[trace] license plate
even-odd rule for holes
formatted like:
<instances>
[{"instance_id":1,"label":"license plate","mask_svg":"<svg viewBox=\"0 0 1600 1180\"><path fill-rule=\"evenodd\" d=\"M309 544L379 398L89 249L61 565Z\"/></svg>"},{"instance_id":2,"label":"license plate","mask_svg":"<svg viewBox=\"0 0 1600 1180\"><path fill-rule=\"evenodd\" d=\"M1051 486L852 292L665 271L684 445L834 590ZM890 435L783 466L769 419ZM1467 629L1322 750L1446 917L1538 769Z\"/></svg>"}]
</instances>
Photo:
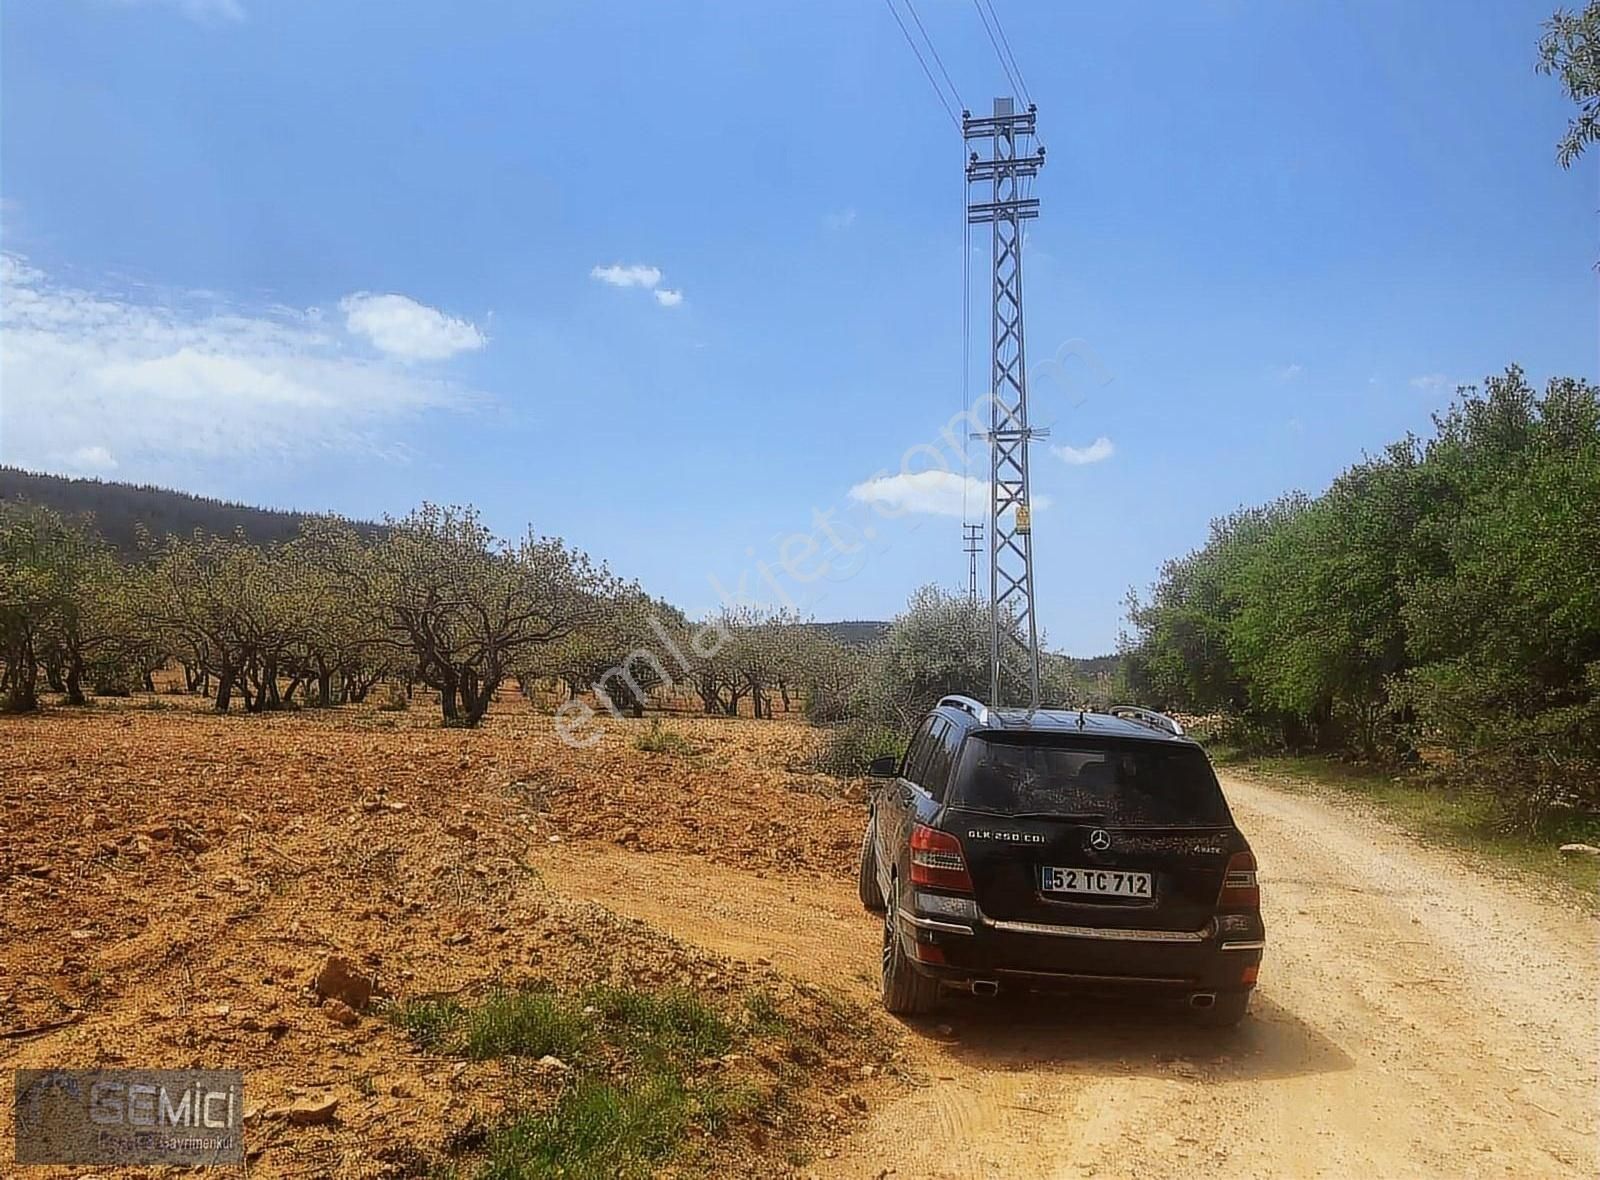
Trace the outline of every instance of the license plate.
<instances>
[{"instance_id":1,"label":"license plate","mask_svg":"<svg viewBox=\"0 0 1600 1180\"><path fill-rule=\"evenodd\" d=\"M1113 870L1040 866L1042 891L1136 898L1153 898L1152 876L1148 873Z\"/></svg>"}]
</instances>

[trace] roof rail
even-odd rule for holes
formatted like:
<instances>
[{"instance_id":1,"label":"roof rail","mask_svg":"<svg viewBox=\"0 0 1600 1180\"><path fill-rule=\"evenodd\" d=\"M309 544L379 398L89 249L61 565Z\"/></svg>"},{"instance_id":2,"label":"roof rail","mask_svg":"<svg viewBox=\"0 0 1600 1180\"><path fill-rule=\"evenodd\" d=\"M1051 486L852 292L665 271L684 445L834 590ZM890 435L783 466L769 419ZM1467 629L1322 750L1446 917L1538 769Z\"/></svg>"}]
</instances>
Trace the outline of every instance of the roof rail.
<instances>
[{"instance_id":1,"label":"roof rail","mask_svg":"<svg viewBox=\"0 0 1600 1180\"><path fill-rule=\"evenodd\" d=\"M1108 710L1110 715L1135 722L1167 733L1176 737L1184 736L1185 732L1181 724L1167 715L1142 707L1130 705L1117 705Z\"/></svg>"},{"instance_id":2,"label":"roof rail","mask_svg":"<svg viewBox=\"0 0 1600 1180\"><path fill-rule=\"evenodd\" d=\"M961 709L969 713L982 725L988 725L991 719L990 712L988 708L980 702L968 696L955 694L942 697L938 703L938 707L944 707L949 706Z\"/></svg>"}]
</instances>

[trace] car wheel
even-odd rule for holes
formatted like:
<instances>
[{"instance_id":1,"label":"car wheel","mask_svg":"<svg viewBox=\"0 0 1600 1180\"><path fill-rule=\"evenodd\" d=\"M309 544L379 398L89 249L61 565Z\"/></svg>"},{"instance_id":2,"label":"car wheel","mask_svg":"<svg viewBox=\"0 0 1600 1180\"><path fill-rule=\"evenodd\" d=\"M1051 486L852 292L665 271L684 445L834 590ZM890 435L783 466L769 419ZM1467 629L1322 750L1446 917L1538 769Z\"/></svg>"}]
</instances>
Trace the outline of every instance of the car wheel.
<instances>
[{"instance_id":1,"label":"car wheel","mask_svg":"<svg viewBox=\"0 0 1600 1180\"><path fill-rule=\"evenodd\" d=\"M863 840L859 864L858 890L861 903L867 911L876 913L884 911L885 905L878 879L874 839L874 820L869 818Z\"/></svg>"},{"instance_id":2,"label":"car wheel","mask_svg":"<svg viewBox=\"0 0 1600 1180\"><path fill-rule=\"evenodd\" d=\"M1246 1014L1251 994L1250 990L1218 994L1210 1007L1192 1010L1193 1020L1201 1027L1219 1029L1230 1029L1238 1025Z\"/></svg>"},{"instance_id":3,"label":"car wheel","mask_svg":"<svg viewBox=\"0 0 1600 1180\"><path fill-rule=\"evenodd\" d=\"M905 955L902 940L899 936L896 900L892 889L885 910L882 958L882 994L885 1007L889 1012L900 1015L918 1015L930 1012L935 1008L939 995L939 981L920 975Z\"/></svg>"}]
</instances>

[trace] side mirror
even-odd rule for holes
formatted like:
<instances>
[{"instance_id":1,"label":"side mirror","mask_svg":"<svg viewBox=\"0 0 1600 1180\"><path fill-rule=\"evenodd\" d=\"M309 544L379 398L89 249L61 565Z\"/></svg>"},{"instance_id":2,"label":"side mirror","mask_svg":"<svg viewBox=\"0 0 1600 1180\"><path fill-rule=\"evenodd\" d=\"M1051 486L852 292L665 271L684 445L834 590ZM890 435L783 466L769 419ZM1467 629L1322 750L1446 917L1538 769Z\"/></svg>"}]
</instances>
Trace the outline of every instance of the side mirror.
<instances>
[{"instance_id":1,"label":"side mirror","mask_svg":"<svg viewBox=\"0 0 1600 1180\"><path fill-rule=\"evenodd\" d=\"M874 758L869 765L869 775L873 777L886 778L893 778L898 776L898 770L899 760L897 756L890 754Z\"/></svg>"}]
</instances>

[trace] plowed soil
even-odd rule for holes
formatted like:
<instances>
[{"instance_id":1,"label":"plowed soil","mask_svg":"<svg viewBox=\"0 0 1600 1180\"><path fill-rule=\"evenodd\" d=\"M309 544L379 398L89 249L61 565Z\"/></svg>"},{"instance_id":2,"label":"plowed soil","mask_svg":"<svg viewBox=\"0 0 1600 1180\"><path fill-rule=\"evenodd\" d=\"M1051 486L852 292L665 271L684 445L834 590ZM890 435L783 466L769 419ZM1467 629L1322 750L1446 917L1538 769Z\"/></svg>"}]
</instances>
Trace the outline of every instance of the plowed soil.
<instances>
[{"instance_id":1,"label":"plowed soil","mask_svg":"<svg viewBox=\"0 0 1600 1180\"><path fill-rule=\"evenodd\" d=\"M579 989L595 983L654 990L685 986L716 1001L761 989L819 1050L783 1124L745 1128L710 1157L782 1172L860 1120L866 1078L894 1072L895 1027L885 1019L840 1008L824 990L789 978L757 954L730 959L550 887L540 865L552 849L609 846L646 865L656 849L691 849L744 873L807 880L849 872L860 808L836 782L795 771L813 739L804 726L694 720L673 727L692 736L690 751L666 756L635 749L636 727L621 727L597 750L576 752L555 739L549 719L522 708L493 716L481 731L442 730L433 716L355 710L227 718L155 697L157 706L103 707L0 720L0 1069L66 1065L245 1068L252 1176L404 1175L505 1108L527 1077L420 1054L395 1027L370 1015L347 1029L329 1017L308 985L328 954L346 958L396 999L536 984ZM271 1115L300 1100L340 1099L335 1121L299 1128ZM0 1113L0 1141L9 1160L13 1114L9 1094Z\"/></svg>"},{"instance_id":2,"label":"plowed soil","mask_svg":"<svg viewBox=\"0 0 1600 1180\"><path fill-rule=\"evenodd\" d=\"M382 1175L508 1099L495 1075L421 1055L379 1019L343 1029L317 1008L306 984L327 952L347 954L403 995L470 987L505 978L691 985L711 995L761 985L833 1032L794 1123L732 1143L713 1172L847 1177L1595 1176L1600 987L1593 913L1408 839L1369 815L1234 776L1223 784L1261 862L1269 947L1252 1013L1235 1033L1201 1033L1173 1017L1109 1005L956 1001L934 1019L901 1025L874 1011L879 923L856 904L853 877L864 809L860 788L805 771L815 735L798 722L675 718L689 751L654 755L635 748L646 723L614 723L597 750L575 752L556 741L548 718L508 706L477 732L438 729L432 716L362 711L220 718L189 709L106 708L0 721L0 1033L0 1065L242 1065L251 1101L269 1107L306 1094L342 1097L336 1125L295 1129L264 1119L251 1130L252 1175Z\"/></svg>"}]
</instances>

